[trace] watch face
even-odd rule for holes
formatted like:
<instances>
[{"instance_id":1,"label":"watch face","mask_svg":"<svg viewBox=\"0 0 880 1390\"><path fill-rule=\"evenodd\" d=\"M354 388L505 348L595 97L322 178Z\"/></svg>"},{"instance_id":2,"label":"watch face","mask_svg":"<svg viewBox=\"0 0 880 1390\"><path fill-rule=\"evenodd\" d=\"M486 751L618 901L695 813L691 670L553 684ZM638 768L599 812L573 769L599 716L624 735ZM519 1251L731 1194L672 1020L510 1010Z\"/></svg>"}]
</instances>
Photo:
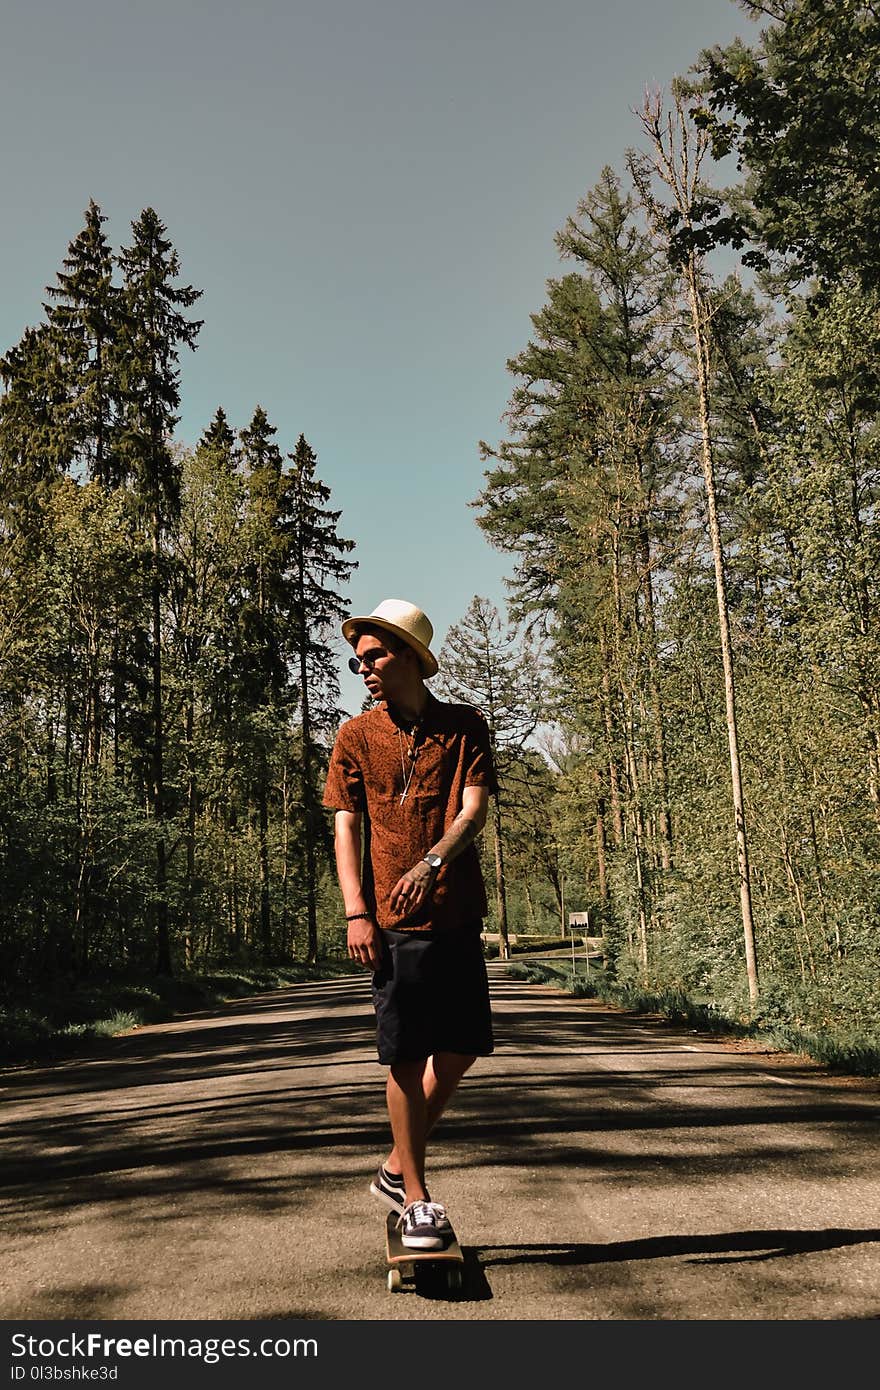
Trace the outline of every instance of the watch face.
<instances>
[{"instance_id":1,"label":"watch face","mask_svg":"<svg viewBox=\"0 0 880 1390\"><path fill-rule=\"evenodd\" d=\"M433 869L438 869L442 866L442 861L439 855L429 854L424 857L426 861Z\"/></svg>"}]
</instances>

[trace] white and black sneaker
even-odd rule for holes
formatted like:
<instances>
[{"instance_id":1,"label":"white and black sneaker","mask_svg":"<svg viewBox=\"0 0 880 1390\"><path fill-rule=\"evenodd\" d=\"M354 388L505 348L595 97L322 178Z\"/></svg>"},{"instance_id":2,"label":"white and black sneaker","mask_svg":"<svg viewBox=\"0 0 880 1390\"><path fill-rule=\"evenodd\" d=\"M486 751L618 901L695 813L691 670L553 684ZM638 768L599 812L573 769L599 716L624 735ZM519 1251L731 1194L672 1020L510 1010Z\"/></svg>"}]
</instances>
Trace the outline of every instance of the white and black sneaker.
<instances>
[{"instance_id":1,"label":"white and black sneaker","mask_svg":"<svg viewBox=\"0 0 880 1390\"><path fill-rule=\"evenodd\" d=\"M443 1248L452 1236L452 1228L442 1204L431 1201L417 1200L405 1207L398 1223L401 1233L401 1242L405 1247L417 1249L434 1249Z\"/></svg>"},{"instance_id":2,"label":"white and black sneaker","mask_svg":"<svg viewBox=\"0 0 880 1390\"><path fill-rule=\"evenodd\" d=\"M384 1165L380 1165L376 1175L370 1185L370 1192L392 1210L402 1213L405 1207L405 1187L403 1175L390 1172Z\"/></svg>"}]
</instances>

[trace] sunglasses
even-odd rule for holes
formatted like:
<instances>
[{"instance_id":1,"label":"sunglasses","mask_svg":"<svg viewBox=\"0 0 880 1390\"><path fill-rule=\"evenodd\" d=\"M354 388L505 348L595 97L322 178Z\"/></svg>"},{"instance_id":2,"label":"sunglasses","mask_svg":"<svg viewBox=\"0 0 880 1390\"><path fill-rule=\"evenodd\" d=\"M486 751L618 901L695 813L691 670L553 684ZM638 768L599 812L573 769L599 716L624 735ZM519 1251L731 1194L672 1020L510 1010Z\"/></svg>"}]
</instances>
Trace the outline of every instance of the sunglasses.
<instances>
[{"instance_id":1,"label":"sunglasses","mask_svg":"<svg viewBox=\"0 0 880 1390\"><path fill-rule=\"evenodd\" d=\"M358 674L362 665L371 670L379 660L390 654L384 647L377 647L368 650L361 657L355 656L349 657L348 666L350 671L354 674Z\"/></svg>"}]
</instances>

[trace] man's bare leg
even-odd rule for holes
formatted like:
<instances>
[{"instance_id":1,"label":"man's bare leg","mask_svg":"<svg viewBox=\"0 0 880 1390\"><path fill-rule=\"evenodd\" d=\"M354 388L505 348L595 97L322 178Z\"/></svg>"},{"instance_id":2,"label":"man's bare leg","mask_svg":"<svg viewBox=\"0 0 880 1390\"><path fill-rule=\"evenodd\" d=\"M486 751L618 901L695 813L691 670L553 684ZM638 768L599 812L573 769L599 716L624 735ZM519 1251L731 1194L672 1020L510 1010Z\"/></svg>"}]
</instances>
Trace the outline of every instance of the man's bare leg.
<instances>
[{"instance_id":1,"label":"man's bare leg","mask_svg":"<svg viewBox=\"0 0 880 1390\"><path fill-rule=\"evenodd\" d=\"M476 1060L475 1056L452 1053L438 1053L424 1063L396 1064L389 1075L388 1088L388 1107L391 1120L394 1145L384 1165L389 1172L403 1174L407 1189L406 1202L423 1199L427 1193L425 1185L425 1151L427 1139L455 1092L463 1076ZM399 1139L392 1110L393 1102L397 1108L397 1097L392 1101L392 1079L397 1089L400 1083L393 1077L397 1065L418 1067L423 1107L414 1106L424 1118L424 1132L419 1145L420 1162L417 1173L420 1196L414 1197L409 1196L409 1182L404 1164L404 1152L406 1148L412 1149L412 1136L407 1131L405 1119L401 1116L403 1127Z\"/></svg>"},{"instance_id":2,"label":"man's bare leg","mask_svg":"<svg viewBox=\"0 0 880 1390\"><path fill-rule=\"evenodd\" d=\"M403 1174L405 1188L405 1201L408 1206L412 1201L427 1200L427 1190L425 1186L425 1153L428 1128L424 1078L427 1067L427 1058L414 1061L392 1063L389 1071L386 1089L387 1105L394 1143L393 1151L397 1165L393 1171Z\"/></svg>"}]
</instances>

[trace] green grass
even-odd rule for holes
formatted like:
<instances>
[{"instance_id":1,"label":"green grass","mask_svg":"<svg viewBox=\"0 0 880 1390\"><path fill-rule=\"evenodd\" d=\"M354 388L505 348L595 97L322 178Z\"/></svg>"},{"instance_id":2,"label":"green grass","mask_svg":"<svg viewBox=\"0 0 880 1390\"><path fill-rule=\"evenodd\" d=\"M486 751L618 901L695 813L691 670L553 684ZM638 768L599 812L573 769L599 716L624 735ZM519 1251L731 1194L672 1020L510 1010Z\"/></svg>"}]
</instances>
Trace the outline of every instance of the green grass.
<instances>
[{"instance_id":1,"label":"green grass","mask_svg":"<svg viewBox=\"0 0 880 1390\"><path fill-rule=\"evenodd\" d=\"M346 960L326 960L313 967L302 965L267 967L222 966L199 972L186 972L172 978L156 976L85 981L59 990L33 991L26 1001L0 1002L0 1063L48 1060L82 1051L84 1046L151 1023L165 1022L180 1014L221 1006L227 1000L268 992L291 984L346 975L358 968Z\"/></svg>"},{"instance_id":2,"label":"green grass","mask_svg":"<svg viewBox=\"0 0 880 1390\"><path fill-rule=\"evenodd\" d=\"M570 959L556 962L543 961L513 962L508 965L508 973L515 978L521 979L529 983L548 983L556 985L577 997L600 997L600 985L605 976L598 968L591 965L589 977L580 962L573 975Z\"/></svg>"},{"instance_id":3,"label":"green grass","mask_svg":"<svg viewBox=\"0 0 880 1390\"><path fill-rule=\"evenodd\" d=\"M658 1014L672 1024L684 1024L697 1031L723 1036L752 1038L773 1049L807 1055L831 1069L849 1075L880 1076L880 1038L845 1026L826 1026L821 1033L782 1022L758 1021L750 1022L734 1016L712 1001L695 1000L679 989L651 993L631 984L621 985L608 979L602 970L591 966L589 978L581 965L573 974L571 962L512 962L507 968L509 976L528 982L553 984L576 996L598 998L631 1012Z\"/></svg>"}]
</instances>

